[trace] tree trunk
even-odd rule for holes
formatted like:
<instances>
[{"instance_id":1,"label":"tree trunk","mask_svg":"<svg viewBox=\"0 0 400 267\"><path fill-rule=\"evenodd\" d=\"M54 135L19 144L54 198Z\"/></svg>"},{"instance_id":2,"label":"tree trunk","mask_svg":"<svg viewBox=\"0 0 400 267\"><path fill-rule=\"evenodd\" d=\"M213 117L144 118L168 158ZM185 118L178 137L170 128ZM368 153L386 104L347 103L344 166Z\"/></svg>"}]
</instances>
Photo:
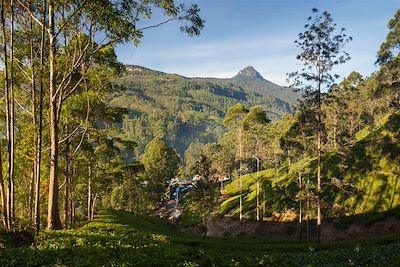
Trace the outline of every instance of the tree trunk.
<instances>
[{"instance_id":1,"label":"tree trunk","mask_svg":"<svg viewBox=\"0 0 400 267\"><path fill-rule=\"evenodd\" d=\"M95 194L93 198L92 204L90 217L90 221L93 221L94 219L94 214L95 206L97 198L97 194Z\"/></svg>"},{"instance_id":2,"label":"tree trunk","mask_svg":"<svg viewBox=\"0 0 400 267\"><path fill-rule=\"evenodd\" d=\"M0 187L1 201L3 216L3 224L6 228L7 226L7 221L8 223L7 214L7 207L6 194L4 184L3 172L2 163L2 142L0 138Z\"/></svg>"},{"instance_id":3,"label":"tree trunk","mask_svg":"<svg viewBox=\"0 0 400 267\"><path fill-rule=\"evenodd\" d=\"M48 221L47 228L53 230L62 229L62 225L60 219L59 208L58 169L58 156L59 152L58 137L58 117L56 90L55 85L56 79L55 75L56 47L56 39L54 29L54 1L50 1L49 6L49 83L50 99L49 103L50 111L50 164L49 190L48 211Z\"/></svg>"},{"instance_id":4,"label":"tree trunk","mask_svg":"<svg viewBox=\"0 0 400 267\"><path fill-rule=\"evenodd\" d=\"M321 83L319 83L318 90L318 119L317 132L318 130L317 137L317 148L318 152L317 161L317 199L316 197L317 203L317 240L319 244L321 241L321 205L320 201L321 187L321 165L322 143L322 121L321 116L322 118L321 99Z\"/></svg>"},{"instance_id":5,"label":"tree trunk","mask_svg":"<svg viewBox=\"0 0 400 267\"><path fill-rule=\"evenodd\" d=\"M6 99L6 109L7 139L7 144L9 140L9 123L10 119L9 112L9 95L8 62L7 44L6 35L6 30L4 10L4 0L1 0L1 8L0 12L2 27L2 42L4 65L3 69L4 79L4 83ZM9 184L9 180L8 178L7 189L7 194L5 191L4 184L2 189L4 192L2 198L4 202L3 204L5 223L5 225L8 229L10 226L9 209L9 205L8 198L10 185Z\"/></svg>"},{"instance_id":6,"label":"tree trunk","mask_svg":"<svg viewBox=\"0 0 400 267\"><path fill-rule=\"evenodd\" d=\"M70 164L71 160L69 157L69 151L70 145L68 140L67 139L66 147L66 151L65 155L66 155L65 175L66 182L65 186L65 190L64 209L64 223L65 229L68 229L69 219L69 203L70 197L69 199L70 187Z\"/></svg>"},{"instance_id":7,"label":"tree trunk","mask_svg":"<svg viewBox=\"0 0 400 267\"><path fill-rule=\"evenodd\" d=\"M9 140L10 138L9 145L10 143L9 152L9 168L8 173L9 171L10 191L9 197L10 205L10 215L9 219L10 223L10 227L12 226L15 215L15 187L14 174L15 152L15 135L14 131L15 127L15 122L14 99L14 13L13 0L11 0L11 20L10 43L10 127L10 135Z\"/></svg>"},{"instance_id":8,"label":"tree trunk","mask_svg":"<svg viewBox=\"0 0 400 267\"><path fill-rule=\"evenodd\" d=\"M299 224L300 232L299 236L301 242L302 240L302 209L302 202L300 197L299 202ZM298 170L299 188L300 193L302 190L302 179L301 175L300 170Z\"/></svg>"},{"instance_id":9,"label":"tree trunk","mask_svg":"<svg viewBox=\"0 0 400 267\"><path fill-rule=\"evenodd\" d=\"M333 138L334 148L336 151L337 147L337 124L338 122L337 118L337 114L336 113L334 117L333 134Z\"/></svg>"},{"instance_id":10,"label":"tree trunk","mask_svg":"<svg viewBox=\"0 0 400 267\"><path fill-rule=\"evenodd\" d=\"M34 139L36 143L37 140L37 113L36 90L36 76L34 60L34 41L33 24L33 20L34 19L30 18L30 53L31 75L31 99L32 103L31 107L32 119L32 124L34 131ZM30 188L29 209L29 221L31 226L33 219L34 200L35 196L34 195L35 184L37 179L37 173L38 175L37 169L38 165L37 154L37 145L35 144L35 148L34 153L32 175L32 180ZM32 13L32 8L30 4L30 10Z\"/></svg>"},{"instance_id":11,"label":"tree trunk","mask_svg":"<svg viewBox=\"0 0 400 267\"><path fill-rule=\"evenodd\" d=\"M92 200L91 183L91 168L89 165L88 170L88 193L87 197L88 201L87 206L88 209L87 214L87 220L90 221L91 221L91 217L92 211L91 212L92 204Z\"/></svg>"},{"instance_id":12,"label":"tree trunk","mask_svg":"<svg viewBox=\"0 0 400 267\"><path fill-rule=\"evenodd\" d=\"M256 158L257 164L256 170L257 174L256 191L256 205L257 221L261 220L260 219L260 192L259 169L259 165L260 165L259 161L260 161L258 157Z\"/></svg>"},{"instance_id":13,"label":"tree trunk","mask_svg":"<svg viewBox=\"0 0 400 267\"><path fill-rule=\"evenodd\" d=\"M74 209L75 211L74 202L74 195L73 193L75 188L73 182L73 177L75 177L75 165L73 161L71 161L72 166L71 167L71 171L70 188L70 219L71 223L75 223L75 218Z\"/></svg>"},{"instance_id":14,"label":"tree trunk","mask_svg":"<svg viewBox=\"0 0 400 267\"><path fill-rule=\"evenodd\" d=\"M29 187L29 225L32 225L33 219L33 215L34 215L33 211L34 205L34 195L35 177L35 164L33 164L32 176Z\"/></svg>"},{"instance_id":15,"label":"tree trunk","mask_svg":"<svg viewBox=\"0 0 400 267\"><path fill-rule=\"evenodd\" d=\"M42 12L42 30L41 34L40 57L40 75L39 102L38 119L38 123L37 146L36 150L37 154L36 158L37 160L36 174L35 195L35 218L36 232L39 233L40 227L40 184L41 178L40 174L41 170L41 160L42 144L43 112L43 107L44 73L44 55L45 35L46 13L47 8L46 7L46 1L43 1Z\"/></svg>"},{"instance_id":16,"label":"tree trunk","mask_svg":"<svg viewBox=\"0 0 400 267\"><path fill-rule=\"evenodd\" d=\"M242 223L243 217L243 188L242 171L242 144L241 139L242 131L243 130L239 129L239 170L240 188L240 220Z\"/></svg>"},{"instance_id":17,"label":"tree trunk","mask_svg":"<svg viewBox=\"0 0 400 267\"><path fill-rule=\"evenodd\" d=\"M306 205L307 203L306 210L307 208L306 214L307 212L306 217L306 239L308 242L310 238L309 233L309 223L310 213L309 215L310 209L310 204L309 187L309 177L307 180L307 200L305 201L307 201Z\"/></svg>"}]
</instances>

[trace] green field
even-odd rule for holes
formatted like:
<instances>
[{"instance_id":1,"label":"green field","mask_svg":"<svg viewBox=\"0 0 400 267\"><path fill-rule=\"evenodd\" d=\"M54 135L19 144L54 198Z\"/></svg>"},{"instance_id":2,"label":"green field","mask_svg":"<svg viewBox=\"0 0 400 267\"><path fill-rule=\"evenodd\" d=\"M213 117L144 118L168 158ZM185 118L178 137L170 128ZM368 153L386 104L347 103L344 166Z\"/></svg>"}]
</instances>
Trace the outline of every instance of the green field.
<instances>
[{"instance_id":1,"label":"green field","mask_svg":"<svg viewBox=\"0 0 400 267\"><path fill-rule=\"evenodd\" d=\"M133 215L129 213L110 210L101 210L95 221L88 224L78 229L46 232L41 233L32 246L20 248L7 249L0 252L0 266L350 266L375 266L379 265L396 266L400 261L400 236L394 236L389 238L372 240L360 242L351 242L331 244L314 244L279 242L260 237L243 237L234 239L202 238L178 233L163 222L153 218Z\"/></svg>"}]
</instances>

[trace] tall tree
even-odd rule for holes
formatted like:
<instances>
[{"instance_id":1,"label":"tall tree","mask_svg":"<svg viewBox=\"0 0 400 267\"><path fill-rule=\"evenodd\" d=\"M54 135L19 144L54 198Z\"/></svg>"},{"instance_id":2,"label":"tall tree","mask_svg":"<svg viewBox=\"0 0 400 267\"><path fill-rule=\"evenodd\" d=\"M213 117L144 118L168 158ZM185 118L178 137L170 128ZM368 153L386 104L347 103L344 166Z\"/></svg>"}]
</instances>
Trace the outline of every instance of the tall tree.
<instances>
[{"instance_id":1,"label":"tall tree","mask_svg":"<svg viewBox=\"0 0 400 267\"><path fill-rule=\"evenodd\" d=\"M379 79L381 87L386 88L392 88L397 90L394 90L392 98L398 100L399 96L398 90L400 88L400 8L394 16L388 23L389 32L387 35L386 40L382 43L378 52L377 53L377 58L376 63L382 66L382 67L379 73Z\"/></svg>"},{"instance_id":2,"label":"tall tree","mask_svg":"<svg viewBox=\"0 0 400 267\"><path fill-rule=\"evenodd\" d=\"M4 80L4 85L6 100L6 121L9 122L9 85L8 62L8 53L7 40L6 36L7 36L6 28L5 9L5 5L4 0L1 0L1 8L0 13L2 28L2 57L4 64L3 70ZM4 216L4 223L6 227L9 227L9 214L8 195L6 198L6 193L5 186L3 183L3 178L1 173L2 192L2 204ZM8 132L9 128L7 124L7 138L8 136Z\"/></svg>"},{"instance_id":3,"label":"tall tree","mask_svg":"<svg viewBox=\"0 0 400 267\"><path fill-rule=\"evenodd\" d=\"M262 160L262 152L261 148L263 139L262 136L265 131L265 125L271 121L267 117L265 110L259 106L251 107L249 111L244 117L242 122L244 129L247 133L252 141L249 147L251 150L251 155L256 161L256 169L257 173L256 184L256 218L258 222L260 219L260 189L261 191L260 182L260 177L259 173L260 169L260 165Z\"/></svg>"},{"instance_id":4,"label":"tall tree","mask_svg":"<svg viewBox=\"0 0 400 267\"><path fill-rule=\"evenodd\" d=\"M318 9L312 8L312 16L308 17L308 22L304 27L305 31L298 34L298 38L295 42L297 46L301 51L296 57L302 64L301 70L288 74L289 79L293 79L293 87L304 89L304 99L302 102L302 109L313 109L316 117L317 145L317 170L316 177L317 187L316 189L318 242L320 242L321 238L321 223L322 219L321 212L321 165L323 128L322 99L323 93L327 91L338 77L338 75L333 73L334 66L344 63L351 58L348 53L343 50L344 45L353 38L346 36L344 27L337 33L337 26L334 22L331 14L327 12L319 13Z\"/></svg>"},{"instance_id":5,"label":"tall tree","mask_svg":"<svg viewBox=\"0 0 400 267\"><path fill-rule=\"evenodd\" d=\"M244 117L249 111L243 104L236 104L228 110L224 120L224 124L229 128L233 129L236 133L237 140L236 141L236 147L238 152L237 154L237 158L239 161L239 180L240 178L239 185L240 189L239 210L239 218L241 222L243 219L243 182L242 177L243 167L242 163L243 157L243 144L242 140L243 130L243 125L242 121Z\"/></svg>"},{"instance_id":6,"label":"tall tree","mask_svg":"<svg viewBox=\"0 0 400 267\"><path fill-rule=\"evenodd\" d=\"M180 162L180 160L174 149L169 146L160 138L156 137L146 147L144 155L141 162L143 163L145 171L145 176L147 184L149 194L152 194L152 199L158 204L165 189L167 181L173 178L177 175Z\"/></svg>"},{"instance_id":7,"label":"tall tree","mask_svg":"<svg viewBox=\"0 0 400 267\"><path fill-rule=\"evenodd\" d=\"M400 10L399 8L396 12L396 13L392 19L388 22L389 33L387 35L386 39L381 45L379 50L377 54L377 59L376 63L381 64L379 65L385 64L392 60L398 56L399 56L400 50Z\"/></svg>"}]
</instances>

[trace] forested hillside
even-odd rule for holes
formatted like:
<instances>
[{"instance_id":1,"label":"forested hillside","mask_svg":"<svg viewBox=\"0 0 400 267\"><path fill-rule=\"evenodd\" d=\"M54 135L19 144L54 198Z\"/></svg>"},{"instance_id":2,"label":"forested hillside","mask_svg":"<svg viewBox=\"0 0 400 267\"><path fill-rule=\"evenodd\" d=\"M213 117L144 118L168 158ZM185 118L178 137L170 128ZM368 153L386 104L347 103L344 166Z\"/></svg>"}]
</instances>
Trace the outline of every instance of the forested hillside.
<instances>
[{"instance_id":1,"label":"forested hillside","mask_svg":"<svg viewBox=\"0 0 400 267\"><path fill-rule=\"evenodd\" d=\"M262 106L270 119L277 120L287 113L293 113L298 99L301 95L288 88L282 87L264 79L254 68L248 67L242 70L234 77L230 79L202 78L188 78L174 74L168 74L148 69L138 66L126 66L123 76L114 82L126 90L111 100L110 106L128 109L129 115L124 118L122 127L125 133L124 137L136 142L138 146L136 150L137 157L143 152L145 145L156 136L162 137L176 149L182 157L185 151L191 143L200 143L204 144L214 142L221 138L225 130L222 121L229 107L239 103L251 106L258 105Z\"/></svg>"}]
</instances>

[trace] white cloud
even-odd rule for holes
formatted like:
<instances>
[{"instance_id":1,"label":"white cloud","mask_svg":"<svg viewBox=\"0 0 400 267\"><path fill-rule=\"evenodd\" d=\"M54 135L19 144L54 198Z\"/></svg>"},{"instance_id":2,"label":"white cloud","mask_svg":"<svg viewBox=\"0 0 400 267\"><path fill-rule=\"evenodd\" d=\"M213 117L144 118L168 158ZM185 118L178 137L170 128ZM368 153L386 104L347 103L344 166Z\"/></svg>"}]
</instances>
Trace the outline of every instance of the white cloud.
<instances>
[{"instance_id":1,"label":"white cloud","mask_svg":"<svg viewBox=\"0 0 400 267\"><path fill-rule=\"evenodd\" d=\"M209 77L228 78L234 76L241 69L250 65L254 67L267 79L275 83L282 85L288 85L286 81L286 73L299 69L298 63L295 58L298 50L293 42L295 36L288 37L284 35L267 35L245 36L241 35L241 37L212 41L202 41L201 43L189 42L185 44L176 45L157 43L149 43L142 47L136 48L132 47L129 52L121 53L118 55L120 60L124 63L141 65L158 70L166 72L175 73L190 77ZM365 39L356 40L352 43L350 43L347 50L353 59L347 64L336 67L335 70L342 78L348 75L351 71L356 70L364 75L368 75L377 68L374 67L375 55L375 51L372 51L371 44L364 45ZM376 43L375 39L370 42Z\"/></svg>"}]
</instances>

